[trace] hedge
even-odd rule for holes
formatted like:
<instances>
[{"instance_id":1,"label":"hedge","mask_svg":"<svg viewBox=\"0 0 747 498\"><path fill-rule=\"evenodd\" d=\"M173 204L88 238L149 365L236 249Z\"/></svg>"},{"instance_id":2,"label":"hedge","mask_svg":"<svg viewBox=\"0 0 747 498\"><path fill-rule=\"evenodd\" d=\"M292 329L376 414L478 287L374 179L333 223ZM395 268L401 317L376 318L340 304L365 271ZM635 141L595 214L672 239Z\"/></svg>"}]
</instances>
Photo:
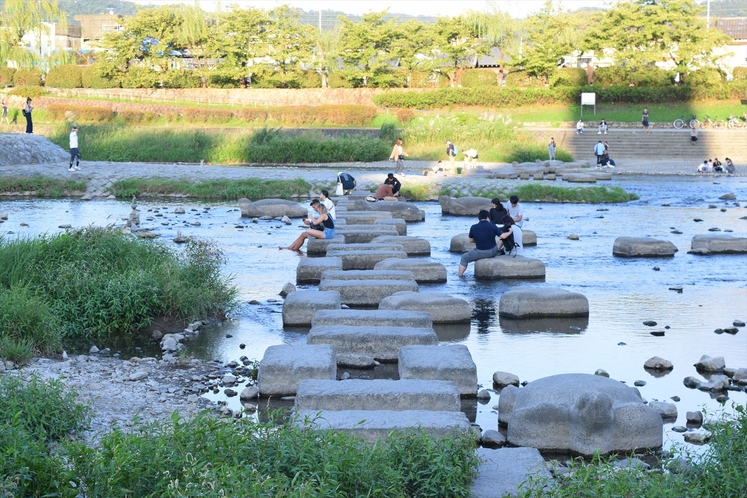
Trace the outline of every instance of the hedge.
<instances>
[{"instance_id":1,"label":"hedge","mask_svg":"<svg viewBox=\"0 0 747 498\"><path fill-rule=\"evenodd\" d=\"M20 69L15 72L13 79L13 83L18 86L43 86L44 82L43 77L43 72L37 68L33 68L31 69Z\"/></svg>"},{"instance_id":2,"label":"hedge","mask_svg":"<svg viewBox=\"0 0 747 498\"><path fill-rule=\"evenodd\" d=\"M96 65L92 65L88 66L83 66L81 73L81 79L83 88L101 89L110 88L117 88L121 86L118 81L101 75Z\"/></svg>"},{"instance_id":3,"label":"hedge","mask_svg":"<svg viewBox=\"0 0 747 498\"><path fill-rule=\"evenodd\" d=\"M666 70L656 67L652 67L630 68L618 66L596 68L594 74L594 84L598 84L604 86L616 86L631 85L645 87L660 87L671 86L673 83L673 74Z\"/></svg>"},{"instance_id":4,"label":"hedge","mask_svg":"<svg viewBox=\"0 0 747 498\"><path fill-rule=\"evenodd\" d=\"M9 67L0 67L0 85L9 85L13 84L14 80L14 75L17 69Z\"/></svg>"},{"instance_id":5,"label":"hedge","mask_svg":"<svg viewBox=\"0 0 747 498\"><path fill-rule=\"evenodd\" d=\"M59 88L82 88L82 71L80 67L75 65L61 65L55 67L50 70L46 77L46 81L45 86Z\"/></svg>"},{"instance_id":6,"label":"hedge","mask_svg":"<svg viewBox=\"0 0 747 498\"><path fill-rule=\"evenodd\" d=\"M551 75L550 80L550 87L566 86L575 87L585 86L588 81L586 69L575 67L569 67L567 68L560 68Z\"/></svg>"},{"instance_id":7,"label":"hedge","mask_svg":"<svg viewBox=\"0 0 747 498\"><path fill-rule=\"evenodd\" d=\"M468 88L489 86L490 87L495 87L499 85L498 80L499 76L499 72L489 69L474 69L464 72L461 78L461 85Z\"/></svg>"},{"instance_id":8,"label":"hedge","mask_svg":"<svg viewBox=\"0 0 747 498\"><path fill-rule=\"evenodd\" d=\"M413 88L441 88L450 86L450 82L447 76L440 72L418 71L412 71L410 74L410 79L409 86Z\"/></svg>"},{"instance_id":9,"label":"hedge","mask_svg":"<svg viewBox=\"0 0 747 498\"><path fill-rule=\"evenodd\" d=\"M93 107L77 107L53 104L46 107L47 116L54 121L60 121L94 123L107 123L111 121L114 115L112 109Z\"/></svg>"}]
</instances>

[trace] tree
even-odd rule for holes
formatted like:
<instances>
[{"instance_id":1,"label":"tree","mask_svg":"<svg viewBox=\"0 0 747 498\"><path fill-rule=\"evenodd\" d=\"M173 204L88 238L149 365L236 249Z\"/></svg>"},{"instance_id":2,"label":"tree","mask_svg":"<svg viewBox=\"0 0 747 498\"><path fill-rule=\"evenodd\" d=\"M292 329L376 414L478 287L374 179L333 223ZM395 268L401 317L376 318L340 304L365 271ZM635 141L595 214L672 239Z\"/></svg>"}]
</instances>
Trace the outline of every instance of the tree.
<instances>
[{"instance_id":1,"label":"tree","mask_svg":"<svg viewBox=\"0 0 747 498\"><path fill-rule=\"evenodd\" d=\"M525 19L521 25L523 34L518 53L512 53L512 66L523 68L529 76L541 78L547 83L551 74L562 64L565 58L580 49L583 37L582 32L583 26L578 15L573 15L566 11L562 11L560 6L555 7L552 2L547 1L539 12Z\"/></svg>"},{"instance_id":2,"label":"tree","mask_svg":"<svg viewBox=\"0 0 747 498\"><path fill-rule=\"evenodd\" d=\"M490 52L490 44L478 37L472 24L461 17L453 18L439 18L433 28L433 44L430 50L426 53L427 57L422 60L420 66L431 70L443 72L449 79L451 86L456 86L458 82L458 76L466 68L474 67L477 58Z\"/></svg>"},{"instance_id":3,"label":"tree","mask_svg":"<svg viewBox=\"0 0 747 498\"><path fill-rule=\"evenodd\" d=\"M398 61L398 65L407 72L407 85L410 86L410 78L413 72L421 66L423 55L433 43L434 35L433 31L430 26L414 20L410 20L403 23L396 25L397 34L394 38L391 49L393 58Z\"/></svg>"},{"instance_id":4,"label":"tree","mask_svg":"<svg viewBox=\"0 0 747 498\"><path fill-rule=\"evenodd\" d=\"M63 26L67 26L65 16L59 9L57 0L6 0L3 9L0 13L0 63L5 66L9 60L21 67L28 67L39 61L39 55L24 47L22 39L27 33L36 33L39 38L47 29L42 23L47 22L51 23L58 22Z\"/></svg>"},{"instance_id":5,"label":"tree","mask_svg":"<svg viewBox=\"0 0 747 498\"><path fill-rule=\"evenodd\" d=\"M384 21L385 12L365 14L359 23L354 23L344 17L340 17L342 24L339 43L339 54L343 63L342 73L346 79L362 86L373 86L384 87L391 86L396 82L393 74L392 47L397 31L395 27L395 20Z\"/></svg>"},{"instance_id":6,"label":"tree","mask_svg":"<svg viewBox=\"0 0 747 498\"><path fill-rule=\"evenodd\" d=\"M286 6L281 6L269 12L268 17L270 22L266 26L265 38L266 44L266 55L260 65L265 68L263 75L274 87L288 88L299 87L302 74L302 65L311 62L313 39L312 31L316 31L310 26L300 24L300 14Z\"/></svg>"},{"instance_id":7,"label":"tree","mask_svg":"<svg viewBox=\"0 0 747 498\"><path fill-rule=\"evenodd\" d=\"M219 28L215 41L215 45L221 48L224 59L221 65L224 70L242 76L242 86L251 81L252 76L263 69L259 66L260 58L266 56L267 43L266 38L270 22L271 22L266 12L258 9L242 9L235 7L219 16Z\"/></svg>"},{"instance_id":8,"label":"tree","mask_svg":"<svg viewBox=\"0 0 747 498\"><path fill-rule=\"evenodd\" d=\"M651 65L668 60L677 72L688 72L693 69L714 66L718 59L714 54L714 49L725 44L728 38L716 29L707 29L705 19L701 17L704 8L693 0L626 0L617 4L605 14L588 35L585 42L586 49L605 50L609 52L617 64L633 67Z\"/></svg>"}]
</instances>

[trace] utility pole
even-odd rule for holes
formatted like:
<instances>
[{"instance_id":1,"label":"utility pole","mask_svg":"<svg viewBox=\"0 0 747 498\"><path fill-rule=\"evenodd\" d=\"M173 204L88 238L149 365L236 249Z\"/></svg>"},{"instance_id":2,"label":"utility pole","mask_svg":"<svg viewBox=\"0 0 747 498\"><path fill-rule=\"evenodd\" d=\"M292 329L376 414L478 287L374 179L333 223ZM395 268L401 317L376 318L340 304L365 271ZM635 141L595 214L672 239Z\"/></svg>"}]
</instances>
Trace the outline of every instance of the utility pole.
<instances>
[{"instance_id":1,"label":"utility pole","mask_svg":"<svg viewBox=\"0 0 747 498\"><path fill-rule=\"evenodd\" d=\"M707 29L711 28L710 27L710 6L711 0L707 0L707 13L706 17L707 25Z\"/></svg>"},{"instance_id":2,"label":"utility pole","mask_svg":"<svg viewBox=\"0 0 747 498\"><path fill-rule=\"evenodd\" d=\"M320 6L318 16L318 23L319 31L321 34L322 30L322 10Z\"/></svg>"}]
</instances>

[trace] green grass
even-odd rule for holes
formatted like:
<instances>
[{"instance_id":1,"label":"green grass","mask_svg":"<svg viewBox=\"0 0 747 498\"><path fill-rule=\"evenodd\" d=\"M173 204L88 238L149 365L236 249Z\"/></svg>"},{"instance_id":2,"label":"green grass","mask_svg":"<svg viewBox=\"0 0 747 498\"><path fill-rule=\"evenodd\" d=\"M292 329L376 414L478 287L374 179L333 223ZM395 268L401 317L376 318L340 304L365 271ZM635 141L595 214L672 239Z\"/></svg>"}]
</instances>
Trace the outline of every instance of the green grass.
<instances>
[{"instance_id":1,"label":"green grass","mask_svg":"<svg viewBox=\"0 0 747 498\"><path fill-rule=\"evenodd\" d=\"M639 199L638 195L626 191L620 187L593 186L585 187L563 187L534 184L525 184L515 188L496 188L486 187L472 194L479 197L507 199L512 195L517 195L522 202L582 203L596 204L607 203L621 203ZM441 188L439 195L452 196L459 196L459 188L446 185Z\"/></svg>"},{"instance_id":2,"label":"green grass","mask_svg":"<svg viewBox=\"0 0 747 498\"><path fill-rule=\"evenodd\" d=\"M60 198L71 195L84 193L86 189L86 182L71 180L65 180L37 175L32 177L16 176L6 176L0 177L0 193L5 194L17 194L22 195L28 192L33 193L36 197L55 198Z\"/></svg>"},{"instance_id":3,"label":"green grass","mask_svg":"<svg viewBox=\"0 0 747 498\"><path fill-rule=\"evenodd\" d=\"M0 240L0 332L0 352L22 358L22 350L48 352L65 345L69 350L82 343L128 339L137 344L137 332L159 315L187 320L225 316L235 303L236 290L220 272L224 260L221 251L208 241L193 240L179 253L160 244L135 238L113 228L99 228L89 227L60 234L8 241Z\"/></svg>"},{"instance_id":4,"label":"green grass","mask_svg":"<svg viewBox=\"0 0 747 498\"><path fill-rule=\"evenodd\" d=\"M206 199L234 200L244 197L251 199L272 198L282 198L287 199L307 194L312 186L303 179L287 180L263 180L259 178L249 178L237 180L226 180L222 179L197 182L180 179L129 178L115 181L110 188L110 192L118 198L128 199L134 196L152 196L185 195L190 197Z\"/></svg>"}]
</instances>

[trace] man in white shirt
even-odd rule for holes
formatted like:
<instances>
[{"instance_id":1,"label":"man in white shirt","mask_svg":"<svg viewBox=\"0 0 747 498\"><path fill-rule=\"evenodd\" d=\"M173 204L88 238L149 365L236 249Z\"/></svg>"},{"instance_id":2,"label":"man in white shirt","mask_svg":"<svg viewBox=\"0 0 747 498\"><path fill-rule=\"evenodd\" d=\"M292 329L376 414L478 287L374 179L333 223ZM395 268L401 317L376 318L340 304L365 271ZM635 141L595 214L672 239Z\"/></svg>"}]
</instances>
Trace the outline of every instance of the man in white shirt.
<instances>
[{"instance_id":1,"label":"man in white shirt","mask_svg":"<svg viewBox=\"0 0 747 498\"><path fill-rule=\"evenodd\" d=\"M73 125L69 136L70 158L69 169L67 170L71 172L80 170L79 162L80 164L81 155L78 148L79 147L78 140L78 127ZM74 161L76 163L75 168L73 165Z\"/></svg>"},{"instance_id":2,"label":"man in white shirt","mask_svg":"<svg viewBox=\"0 0 747 498\"><path fill-rule=\"evenodd\" d=\"M327 190L321 190L320 197L321 202L326 208L328 213L333 220L337 220L336 219L335 203L328 198L328 194L329 194Z\"/></svg>"},{"instance_id":3,"label":"man in white shirt","mask_svg":"<svg viewBox=\"0 0 747 498\"><path fill-rule=\"evenodd\" d=\"M506 208L510 216L513 220L515 224L520 228L523 226L523 207L519 203L518 197L516 195L512 195Z\"/></svg>"}]
</instances>

